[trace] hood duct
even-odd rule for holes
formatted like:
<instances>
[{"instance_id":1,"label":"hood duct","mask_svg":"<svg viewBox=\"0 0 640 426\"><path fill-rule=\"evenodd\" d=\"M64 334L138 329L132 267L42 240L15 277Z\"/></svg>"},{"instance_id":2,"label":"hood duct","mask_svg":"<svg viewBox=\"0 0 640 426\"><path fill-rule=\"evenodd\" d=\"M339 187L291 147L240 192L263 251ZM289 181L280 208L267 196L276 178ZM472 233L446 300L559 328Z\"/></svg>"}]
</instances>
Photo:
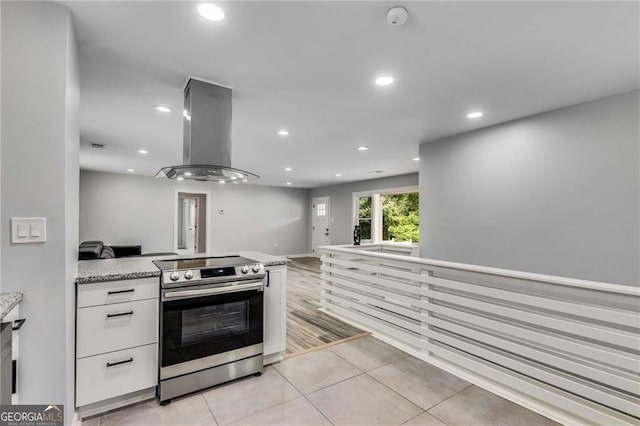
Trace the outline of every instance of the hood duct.
<instances>
[{"instance_id":1,"label":"hood duct","mask_svg":"<svg viewBox=\"0 0 640 426\"><path fill-rule=\"evenodd\" d=\"M190 79L185 88L185 92L183 116L184 141L183 150L183 165L164 167L155 176L173 179L190 179L202 181L212 181L237 183L250 181L259 178L258 175L231 167L231 131L232 109L232 89L194 79Z\"/></svg>"}]
</instances>

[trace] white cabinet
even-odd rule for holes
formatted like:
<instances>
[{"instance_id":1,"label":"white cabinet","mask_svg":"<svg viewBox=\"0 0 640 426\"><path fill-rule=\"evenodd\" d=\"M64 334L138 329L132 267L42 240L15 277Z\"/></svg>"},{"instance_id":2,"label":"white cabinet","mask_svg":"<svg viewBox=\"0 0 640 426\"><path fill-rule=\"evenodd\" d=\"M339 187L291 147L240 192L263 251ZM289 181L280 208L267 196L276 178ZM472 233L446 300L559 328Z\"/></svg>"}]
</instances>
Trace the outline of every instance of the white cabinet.
<instances>
[{"instance_id":1,"label":"white cabinet","mask_svg":"<svg viewBox=\"0 0 640 426\"><path fill-rule=\"evenodd\" d=\"M20 389L20 377L22 376L19 371L21 365L19 361L19 338L20 332L19 330L24 320L19 318L19 305L17 305L4 317L3 322L9 322L13 323L12 338L11 358L13 364L12 369L17 369L18 371L13 371L15 378L15 392L12 393L11 398L11 404L15 405L19 404L19 398L18 393Z\"/></svg>"},{"instance_id":2,"label":"white cabinet","mask_svg":"<svg viewBox=\"0 0 640 426\"><path fill-rule=\"evenodd\" d=\"M78 359L76 367L77 405L81 407L97 402L120 396L124 394L151 387L157 386L157 358L158 354L157 345L154 344Z\"/></svg>"},{"instance_id":3,"label":"white cabinet","mask_svg":"<svg viewBox=\"0 0 640 426\"><path fill-rule=\"evenodd\" d=\"M76 357L80 358L132 347L157 343L158 339L158 299L143 300L78 309L77 316L77 338Z\"/></svg>"},{"instance_id":4,"label":"white cabinet","mask_svg":"<svg viewBox=\"0 0 640 426\"><path fill-rule=\"evenodd\" d=\"M76 405L80 407L81 415L90 415L130 403L132 395L144 392L153 395L157 384L158 364L158 336L159 278L144 278L139 279L78 285L76 320Z\"/></svg>"},{"instance_id":5,"label":"white cabinet","mask_svg":"<svg viewBox=\"0 0 640 426\"><path fill-rule=\"evenodd\" d=\"M267 276L264 291L264 353L266 362L270 361L269 355L278 354L286 350L286 316L287 270L286 265L266 266Z\"/></svg>"}]
</instances>

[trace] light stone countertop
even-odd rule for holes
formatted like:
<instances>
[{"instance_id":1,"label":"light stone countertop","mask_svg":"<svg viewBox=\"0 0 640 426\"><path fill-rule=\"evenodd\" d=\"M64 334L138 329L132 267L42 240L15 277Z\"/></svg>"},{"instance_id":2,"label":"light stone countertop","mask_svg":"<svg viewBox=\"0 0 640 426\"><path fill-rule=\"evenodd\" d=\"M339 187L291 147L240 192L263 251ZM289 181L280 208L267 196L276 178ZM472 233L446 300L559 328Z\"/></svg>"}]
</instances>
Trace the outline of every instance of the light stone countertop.
<instances>
[{"instance_id":1,"label":"light stone countertop","mask_svg":"<svg viewBox=\"0 0 640 426\"><path fill-rule=\"evenodd\" d=\"M252 251L237 251L239 252L215 253L199 254L195 256L152 256L146 257L144 256L108 259L80 260L78 264L78 272L76 278L76 284L86 284L109 281L114 281L130 279L137 279L151 277L160 276L160 271L152 261L159 260L171 259L179 257L185 258L238 255L262 263L266 266L286 265L289 260L285 258Z\"/></svg>"},{"instance_id":2,"label":"light stone countertop","mask_svg":"<svg viewBox=\"0 0 640 426\"><path fill-rule=\"evenodd\" d=\"M23 293L19 292L8 292L4 293L0 293L0 301L1 305L0 314L0 321L4 319L6 315L22 301L23 297Z\"/></svg>"}]
</instances>

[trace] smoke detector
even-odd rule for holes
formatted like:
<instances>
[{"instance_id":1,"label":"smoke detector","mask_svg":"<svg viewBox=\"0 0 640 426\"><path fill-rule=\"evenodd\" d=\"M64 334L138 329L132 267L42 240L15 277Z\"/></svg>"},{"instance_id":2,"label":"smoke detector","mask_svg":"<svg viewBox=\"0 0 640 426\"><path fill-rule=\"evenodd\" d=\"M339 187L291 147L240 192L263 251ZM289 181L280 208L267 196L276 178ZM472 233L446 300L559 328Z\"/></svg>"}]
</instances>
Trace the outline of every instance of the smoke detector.
<instances>
[{"instance_id":1,"label":"smoke detector","mask_svg":"<svg viewBox=\"0 0 640 426\"><path fill-rule=\"evenodd\" d=\"M402 7L395 7L390 9L387 13L386 18L388 23L393 26L403 26L406 22L408 17L408 13L406 9Z\"/></svg>"}]
</instances>

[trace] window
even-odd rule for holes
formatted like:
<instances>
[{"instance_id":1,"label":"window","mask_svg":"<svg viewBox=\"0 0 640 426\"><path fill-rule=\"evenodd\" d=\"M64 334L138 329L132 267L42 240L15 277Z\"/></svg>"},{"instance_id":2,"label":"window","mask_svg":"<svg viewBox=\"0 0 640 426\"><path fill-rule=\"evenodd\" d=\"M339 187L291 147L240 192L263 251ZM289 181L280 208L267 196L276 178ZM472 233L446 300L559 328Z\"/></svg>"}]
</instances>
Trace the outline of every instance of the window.
<instances>
[{"instance_id":1,"label":"window","mask_svg":"<svg viewBox=\"0 0 640 426\"><path fill-rule=\"evenodd\" d=\"M357 222L361 229L361 240L371 240L372 238L371 230L372 216L372 197L370 196L358 197L358 222Z\"/></svg>"},{"instance_id":2,"label":"window","mask_svg":"<svg viewBox=\"0 0 640 426\"><path fill-rule=\"evenodd\" d=\"M354 224L360 225L361 229L362 240L378 243L384 241L409 242L419 242L419 196L417 188L411 187L391 190L381 190L364 193L354 193Z\"/></svg>"},{"instance_id":3,"label":"window","mask_svg":"<svg viewBox=\"0 0 640 426\"><path fill-rule=\"evenodd\" d=\"M411 242L419 242L419 196L417 192L410 193L391 194L381 195L382 203L382 241Z\"/></svg>"},{"instance_id":4,"label":"window","mask_svg":"<svg viewBox=\"0 0 640 426\"><path fill-rule=\"evenodd\" d=\"M318 203L316 207L316 212L317 216L326 216L327 212L327 204L325 203Z\"/></svg>"}]
</instances>

